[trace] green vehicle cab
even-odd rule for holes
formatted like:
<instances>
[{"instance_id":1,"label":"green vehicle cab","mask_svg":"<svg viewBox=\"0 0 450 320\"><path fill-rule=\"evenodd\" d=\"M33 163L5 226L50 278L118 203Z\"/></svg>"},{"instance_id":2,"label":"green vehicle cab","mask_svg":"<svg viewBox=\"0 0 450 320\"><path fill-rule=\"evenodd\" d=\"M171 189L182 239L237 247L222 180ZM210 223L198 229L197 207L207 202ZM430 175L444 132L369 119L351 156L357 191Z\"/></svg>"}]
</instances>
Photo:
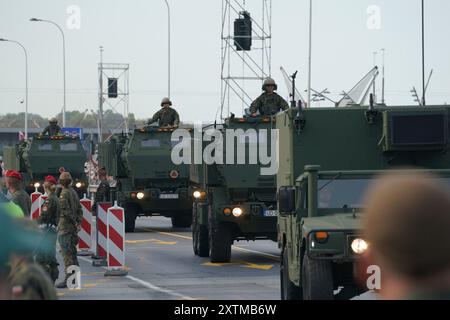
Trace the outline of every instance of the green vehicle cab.
<instances>
[{"instance_id":1,"label":"green vehicle cab","mask_svg":"<svg viewBox=\"0 0 450 320\"><path fill-rule=\"evenodd\" d=\"M85 172L85 164L87 160L87 153L84 148L79 137L61 135L57 136L36 136L22 142L13 147L4 147L5 170L17 170L22 174L26 191L31 194L37 189L43 193L43 184L45 176L50 175L54 176L58 179L61 169L70 172L74 181L73 184L74 188L80 197L87 193L88 185L88 179Z\"/></svg>"},{"instance_id":2,"label":"green vehicle cab","mask_svg":"<svg viewBox=\"0 0 450 320\"><path fill-rule=\"evenodd\" d=\"M449 136L449 106L409 107L388 107L384 106L376 109L359 107L339 108L291 109L277 116L277 126L280 130L280 164L277 180L279 217L278 222L278 244L281 251L280 281L281 298L285 300L305 299L309 300L348 299L368 290L357 286L354 279L355 264L371 244L365 241L361 228L364 196L377 176L390 171L410 172L403 169L424 170L439 175L446 183L450 183L450 156L448 152Z\"/></svg>"},{"instance_id":3,"label":"green vehicle cab","mask_svg":"<svg viewBox=\"0 0 450 320\"><path fill-rule=\"evenodd\" d=\"M107 169L107 174L116 178L116 187L112 190L113 196L125 210L125 226L126 232L135 232L135 221L138 216L163 216L171 218L173 226L183 228L190 227L192 216L191 211L193 202L189 179L189 165L174 165L171 160L172 147L181 141L172 141L172 133L174 129L154 127L149 127L142 129L135 129L131 134L114 134L108 142L99 144L99 164Z\"/></svg>"},{"instance_id":4,"label":"green vehicle cab","mask_svg":"<svg viewBox=\"0 0 450 320\"><path fill-rule=\"evenodd\" d=\"M224 124L220 126L215 126L216 133L223 137L223 160L213 163L191 164L191 180L195 188L193 194L195 199L192 212L193 218L192 233L194 253L201 257L209 257L212 263L229 262L231 258L231 248L234 241L249 241L269 239L275 241L277 236L277 219L276 186L275 173L269 174L262 174L261 168L266 165L261 163L261 158L251 156L261 144L262 138L268 154L271 149L271 129L275 129L275 118L266 117L252 118L238 118L232 117L225 120ZM210 139L205 139L210 128L203 129L202 150L207 150ZM238 160L238 155L242 156L241 161Z\"/></svg>"}]
</instances>

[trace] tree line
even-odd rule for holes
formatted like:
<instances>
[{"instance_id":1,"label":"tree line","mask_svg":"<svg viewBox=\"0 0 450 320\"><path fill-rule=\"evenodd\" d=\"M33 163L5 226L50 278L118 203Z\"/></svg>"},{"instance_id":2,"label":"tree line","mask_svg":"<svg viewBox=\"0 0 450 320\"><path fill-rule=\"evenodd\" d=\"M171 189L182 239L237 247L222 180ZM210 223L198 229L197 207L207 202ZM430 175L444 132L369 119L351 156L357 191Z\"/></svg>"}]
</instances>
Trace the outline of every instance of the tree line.
<instances>
[{"instance_id":1,"label":"tree line","mask_svg":"<svg viewBox=\"0 0 450 320\"><path fill-rule=\"evenodd\" d=\"M97 128L98 124L97 120L97 116L89 112L71 111L66 111L66 127ZM20 128L24 127L25 113L9 113L4 115L0 115L0 128ZM123 127L124 121L124 116L111 110L105 110L103 117L103 127L106 129L115 129ZM45 128L49 123L49 118L45 118L38 114L28 113L28 128ZM143 126L146 120L142 119L136 119L133 113L129 113L129 127L131 128ZM56 117L60 126L62 125L62 115L60 112Z\"/></svg>"}]
</instances>

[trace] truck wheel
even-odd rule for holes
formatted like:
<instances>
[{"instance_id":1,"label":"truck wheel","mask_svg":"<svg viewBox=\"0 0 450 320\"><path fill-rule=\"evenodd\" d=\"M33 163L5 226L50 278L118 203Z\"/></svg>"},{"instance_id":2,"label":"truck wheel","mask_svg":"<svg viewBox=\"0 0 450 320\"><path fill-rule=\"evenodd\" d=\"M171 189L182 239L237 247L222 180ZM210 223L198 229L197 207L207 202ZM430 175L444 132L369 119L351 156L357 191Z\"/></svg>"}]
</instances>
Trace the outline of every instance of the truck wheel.
<instances>
[{"instance_id":1,"label":"truck wheel","mask_svg":"<svg viewBox=\"0 0 450 320\"><path fill-rule=\"evenodd\" d=\"M192 238L193 250L195 255L198 255L198 226L199 228L197 221L197 208L195 203L193 204L192 217Z\"/></svg>"},{"instance_id":2,"label":"truck wheel","mask_svg":"<svg viewBox=\"0 0 450 320\"><path fill-rule=\"evenodd\" d=\"M126 205L124 206L125 212L125 232L130 233L136 232L135 231L135 223L137 215L137 208L134 206L130 205Z\"/></svg>"},{"instance_id":3,"label":"truck wheel","mask_svg":"<svg viewBox=\"0 0 450 320\"><path fill-rule=\"evenodd\" d=\"M189 213L188 215L183 213L182 215L176 216L171 218L173 228L186 228L191 227L192 223L192 216L190 212Z\"/></svg>"},{"instance_id":4,"label":"truck wheel","mask_svg":"<svg viewBox=\"0 0 450 320\"><path fill-rule=\"evenodd\" d=\"M280 268L280 273L281 295L281 300L302 300L302 289L290 281L289 274L289 263L287 250L285 249L282 254Z\"/></svg>"},{"instance_id":5,"label":"truck wheel","mask_svg":"<svg viewBox=\"0 0 450 320\"><path fill-rule=\"evenodd\" d=\"M302 278L303 296L305 300L333 300L334 297L333 292L333 285L332 266L331 261L310 259L306 253L303 258L302 271Z\"/></svg>"},{"instance_id":6,"label":"truck wheel","mask_svg":"<svg viewBox=\"0 0 450 320\"><path fill-rule=\"evenodd\" d=\"M203 225L198 225L198 242L197 240L198 246L198 255L201 257L208 257L209 255L209 241L208 230L207 226Z\"/></svg>"},{"instance_id":7,"label":"truck wheel","mask_svg":"<svg viewBox=\"0 0 450 320\"><path fill-rule=\"evenodd\" d=\"M231 256L231 247L232 241L231 236L231 232L228 226L224 224L219 224L214 227L210 224L209 233L209 251L210 261L213 263L226 263L230 262Z\"/></svg>"}]
</instances>

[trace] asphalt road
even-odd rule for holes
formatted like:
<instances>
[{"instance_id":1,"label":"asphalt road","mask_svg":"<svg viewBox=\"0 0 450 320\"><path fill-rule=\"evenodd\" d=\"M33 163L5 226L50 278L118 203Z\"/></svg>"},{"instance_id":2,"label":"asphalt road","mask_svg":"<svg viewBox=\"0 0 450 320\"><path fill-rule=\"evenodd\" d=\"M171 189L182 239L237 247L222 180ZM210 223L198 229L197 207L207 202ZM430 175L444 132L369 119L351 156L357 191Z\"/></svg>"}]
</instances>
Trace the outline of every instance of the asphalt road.
<instances>
[{"instance_id":1,"label":"asphalt road","mask_svg":"<svg viewBox=\"0 0 450 320\"><path fill-rule=\"evenodd\" d=\"M58 295L60 299L74 300L113 299L193 300L276 300L280 298L279 277L279 251L276 243L271 241L237 242L233 247L231 264L211 264L208 258L199 258L193 254L190 229L176 229L172 228L170 219L159 217L139 218L136 223L136 232L126 234L126 264L128 271L128 275L124 277L104 277L105 267L93 267L89 257L78 257L82 273L80 290L58 289Z\"/></svg>"}]
</instances>

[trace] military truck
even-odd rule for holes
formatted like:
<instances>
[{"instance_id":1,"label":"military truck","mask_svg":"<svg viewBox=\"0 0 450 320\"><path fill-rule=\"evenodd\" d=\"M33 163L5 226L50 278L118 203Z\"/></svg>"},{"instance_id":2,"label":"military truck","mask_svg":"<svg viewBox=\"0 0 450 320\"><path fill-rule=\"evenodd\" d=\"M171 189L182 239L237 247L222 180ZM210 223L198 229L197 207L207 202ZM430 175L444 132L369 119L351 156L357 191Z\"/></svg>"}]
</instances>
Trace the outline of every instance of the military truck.
<instances>
[{"instance_id":1,"label":"military truck","mask_svg":"<svg viewBox=\"0 0 450 320\"><path fill-rule=\"evenodd\" d=\"M37 187L39 191L43 192L43 183L45 176L52 175L58 178L61 169L70 172L74 180L73 185L80 197L87 192L88 184L88 180L84 170L85 164L87 160L87 154L83 147L79 137L66 136L61 135L59 136L37 136L26 140L12 147L4 147L5 170L17 170L23 175L26 191L30 193L34 192Z\"/></svg>"},{"instance_id":2,"label":"military truck","mask_svg":"<svg viewBox=\"0 0 450 320\"><path fill-rule=\"evenodd\" d=\"M279 210L278 226L279 230L278 242L281 253L280 281L282 299L320 299L349 298L362 292L355 284L353 275L355 264L370 244L365 241L361 228L362 198L375 177L390 170L400 170L404 167L422 168L449 178L450 155L448 151L449 143L449 106L409 107L376 107L367 108L362 107L299 109L291 109L277 116L277 126L280 131L280 166L277 178L278 206Z\"/></svg>"},{"instance_id":3,"label":"military truck","mask_svg":"<svg viewBox=\"0 0 450 320\"><path fill-rule=\"evenodd\" d=\"M275 119L271 117L245 118L229 117L223 125L214 127L223 138L224 153L222 162L195 164L191 164L191 181L196 188L193 193L195 200L192 212L193 217L192 232L194 254L203 257L210 257L210 262L229 262L231 258L231 247L234 241L268 239L276 241L277 232L276 227L277 219L275 174L262 176L261 171L262 166L261 159L251 159L250 150L255 151L257 146L266 143L267 151L271 150L271 135L270 129L275 129ZM203 149L206 150L209 139L205 139L210 128L204 128L203 133ZM227 131L234 132L235 136L227 136ZM238 154L242 155L241 164L237 158ZM225 161L226 156L231 157L233 161ZM228 143L232 143L232 147L225 148Z\"/></svg>"},{"instance_id":4,"label":"military truck","mask_svg":"<svg viewBox=\"0 0 450 320\"><path fill-rule=\"evenodd\" d=\"M181 141L172 141L171 137L174 129L169 128L148 127L141 129L135 129L131 134L114 134L108 142L99 144L99 165L106 168L108 175L115 177L117 183L112 195L125 210L125 226L126 232L135 232L135 221L138 216L149 216L160 215L171 218L173 227L185 228L191 225L192 196L190 190L188 165L174 165L171 160L172 147Z\"/></svg>"}]
</instances>

